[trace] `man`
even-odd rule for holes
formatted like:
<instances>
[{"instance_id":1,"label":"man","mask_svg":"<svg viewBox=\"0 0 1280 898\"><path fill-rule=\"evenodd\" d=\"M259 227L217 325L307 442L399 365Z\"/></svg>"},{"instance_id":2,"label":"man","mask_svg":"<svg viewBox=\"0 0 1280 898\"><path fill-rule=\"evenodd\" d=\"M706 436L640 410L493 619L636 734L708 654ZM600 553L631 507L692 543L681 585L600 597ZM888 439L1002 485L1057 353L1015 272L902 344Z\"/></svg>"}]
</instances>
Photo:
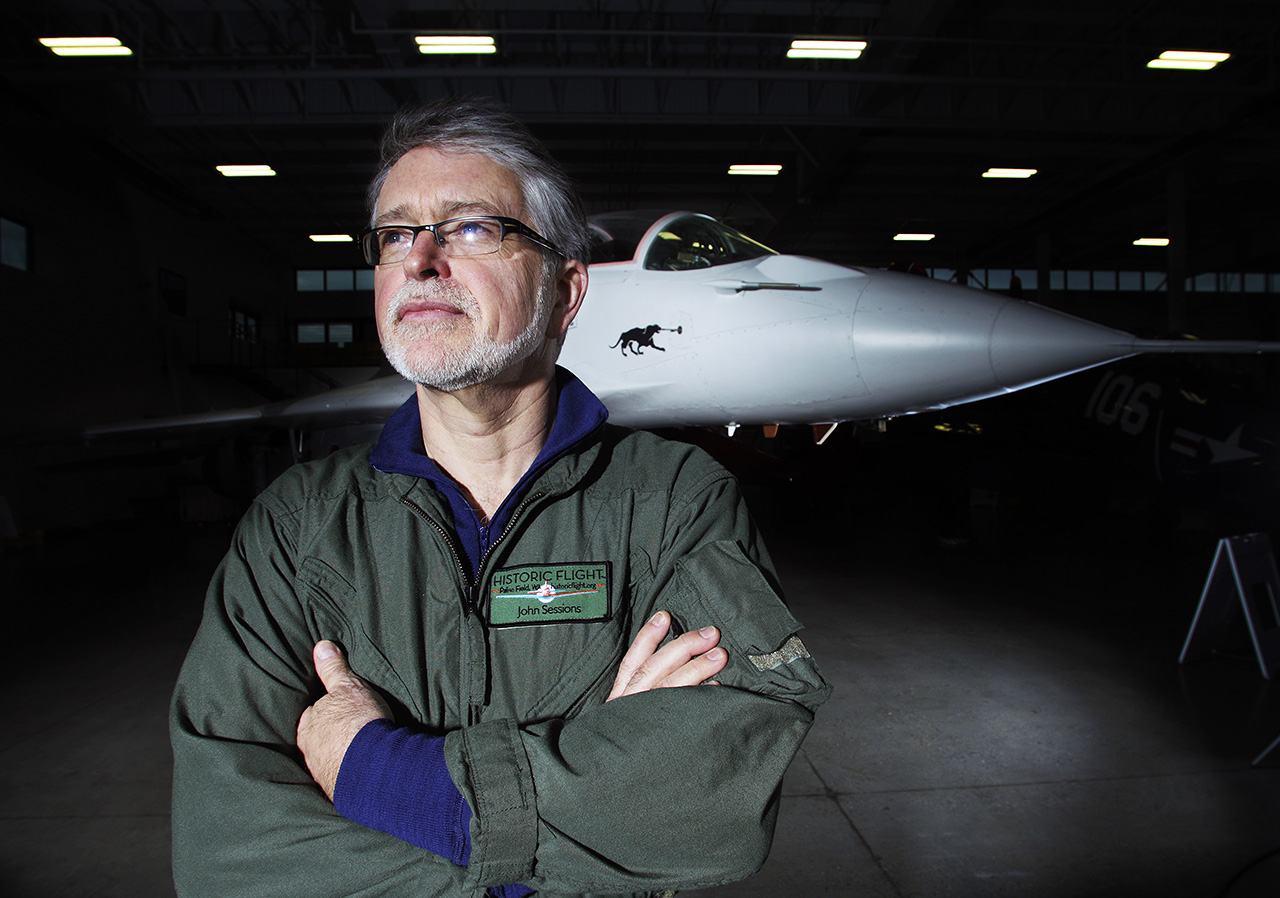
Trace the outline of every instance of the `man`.
<instances>
[{"instance_id":1,"label":"man","mask_svg":"<svg viewBox=\"0 0 1280 898\"><path fill-rule=\"evenodd\" d=\"M214 896L634 894L732 881L754 872L769 850L782 775L829 690L796 635L799 626L778 598L774 573L731 477L699 451L607 425L600 401L554 360L587 290L587 232L576 196L559 166L514 118L473 100L402 112L383 140L383 166L370 191L373 228L361 237L366 259L375 265L375 311L384 351L417 392L388 422L378 442L290 470L254 501L210 587L205 615L175 690L171 726L174 755L174 871L180 894Z\"/></svg>"}]
</instances>

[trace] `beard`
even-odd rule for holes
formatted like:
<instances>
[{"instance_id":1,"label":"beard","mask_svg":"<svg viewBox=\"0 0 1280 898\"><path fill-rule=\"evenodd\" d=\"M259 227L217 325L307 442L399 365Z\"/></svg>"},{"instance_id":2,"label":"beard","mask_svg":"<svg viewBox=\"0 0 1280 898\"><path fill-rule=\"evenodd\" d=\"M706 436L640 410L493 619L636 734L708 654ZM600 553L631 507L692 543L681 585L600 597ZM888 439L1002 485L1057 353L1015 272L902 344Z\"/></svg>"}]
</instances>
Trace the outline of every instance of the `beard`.
<instances>
[{"instance_id":1,"label":"beard","mask_svg":"<svg viewBox=\"0 0 1280 898\"><path fill-rule=\"evenodd\" d=\"M384 353L395 370L411 382L449 392L490 381L530 355L542 344L553 306L554 284L551 278L541 277L536 291L533 314L525 329L509 342L502 342L484 333L476 326L482 317L478 303L470 293L457 284L443 284L437 281L403 283L389 304L382 323ZM424 299L449 302L466 316L466 321L403 322L399 320L400 309L407 303Z\"/></svg>"}]
</instances>

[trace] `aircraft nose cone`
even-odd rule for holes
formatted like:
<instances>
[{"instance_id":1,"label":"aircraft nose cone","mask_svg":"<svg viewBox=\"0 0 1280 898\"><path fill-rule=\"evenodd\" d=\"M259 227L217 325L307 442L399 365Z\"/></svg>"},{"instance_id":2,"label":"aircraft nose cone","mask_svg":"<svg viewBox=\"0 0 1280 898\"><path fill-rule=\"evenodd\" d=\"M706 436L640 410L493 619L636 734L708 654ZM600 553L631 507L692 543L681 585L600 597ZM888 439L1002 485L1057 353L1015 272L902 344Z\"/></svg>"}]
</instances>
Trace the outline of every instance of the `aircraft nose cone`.
<instances>
[{"instance_id":1,"label":"aircraft nose cone","mask_svg":"<svg viewBox=\"0 0 1280 898\"><path fill-rule=\"evenodd\" d=\"M995 384L1010 390L1018 389L1113 360L1134 352L1135 339L1132 335L1035 304L1008 299L998 311L990 335L990 362Z\"/></svg>"},{"instance_id":2,"label":"aircraft nose cone","mask_svg":"<svg viewBox=\"0 0 1280 898\"><path fill-rule=\"evenodd\" d=\"M857 372L883 406L896 406L907 412L939 408L1010 392L1135 353L1135 337L1041 306L1000 295L903 274L877 271L857 302L854 314L853 337Z\"/></svg>"}]
</instances>

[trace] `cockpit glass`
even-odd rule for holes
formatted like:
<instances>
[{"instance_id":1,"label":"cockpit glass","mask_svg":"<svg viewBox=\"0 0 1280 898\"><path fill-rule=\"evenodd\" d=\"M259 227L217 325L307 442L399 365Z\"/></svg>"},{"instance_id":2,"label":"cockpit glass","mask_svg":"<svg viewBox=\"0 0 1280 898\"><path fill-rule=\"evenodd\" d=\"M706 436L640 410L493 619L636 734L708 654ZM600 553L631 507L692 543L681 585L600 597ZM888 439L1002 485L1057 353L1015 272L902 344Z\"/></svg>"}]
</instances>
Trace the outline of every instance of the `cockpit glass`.
<instances>
[{"instance_id":1,"label":"cockpit glass","mask_svg":"<svg viewBox=\"0 0 1280 898\"><path fill-rule=\"evenodd\" d=\"M588 224L591 244L590 255L590 263L626 262L633 259L638 245L653 219L644 217L638 218L627 216L623 214L606 214L597 217Z\"/></svg>"},{"instance_id":2,"label":"cockpit glass","mask_svg":"<svg viewBox=\"0 0 1280 898\"><path fill-rule=\"evenodd\" d=\"M646 270L680 271L712 267L777 254L775 251L736 230L711 219L694 216L687 216L670 221L655 238L645 258L643 266Z\"/></svg>"}]
</instances>

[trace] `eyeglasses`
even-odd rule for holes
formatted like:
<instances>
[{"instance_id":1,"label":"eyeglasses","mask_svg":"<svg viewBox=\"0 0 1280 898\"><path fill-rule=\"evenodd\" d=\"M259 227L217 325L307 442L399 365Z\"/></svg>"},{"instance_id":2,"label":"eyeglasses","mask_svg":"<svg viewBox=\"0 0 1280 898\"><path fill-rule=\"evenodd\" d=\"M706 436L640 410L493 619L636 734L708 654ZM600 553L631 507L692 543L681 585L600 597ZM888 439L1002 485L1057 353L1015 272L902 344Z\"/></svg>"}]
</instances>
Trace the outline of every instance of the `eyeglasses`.
<instances>
[{"instance_id":1,"label":"eyeglasses","mask_svg":"<svg viewBox=\"0 0 1280 898\"><path fill-rule=\"evenodd\" d=\"M400 262L408 255L420 233L430 231L437 243L448 257L468 257L497 253L503 241L509 234L518 234L563 257L564 253L532 229L516 219L496 215L452 219L433 224L414 226L397 225L372 228L361 233L359 239L366 263L375 266Z\"/></svg>"}]
</instances>

